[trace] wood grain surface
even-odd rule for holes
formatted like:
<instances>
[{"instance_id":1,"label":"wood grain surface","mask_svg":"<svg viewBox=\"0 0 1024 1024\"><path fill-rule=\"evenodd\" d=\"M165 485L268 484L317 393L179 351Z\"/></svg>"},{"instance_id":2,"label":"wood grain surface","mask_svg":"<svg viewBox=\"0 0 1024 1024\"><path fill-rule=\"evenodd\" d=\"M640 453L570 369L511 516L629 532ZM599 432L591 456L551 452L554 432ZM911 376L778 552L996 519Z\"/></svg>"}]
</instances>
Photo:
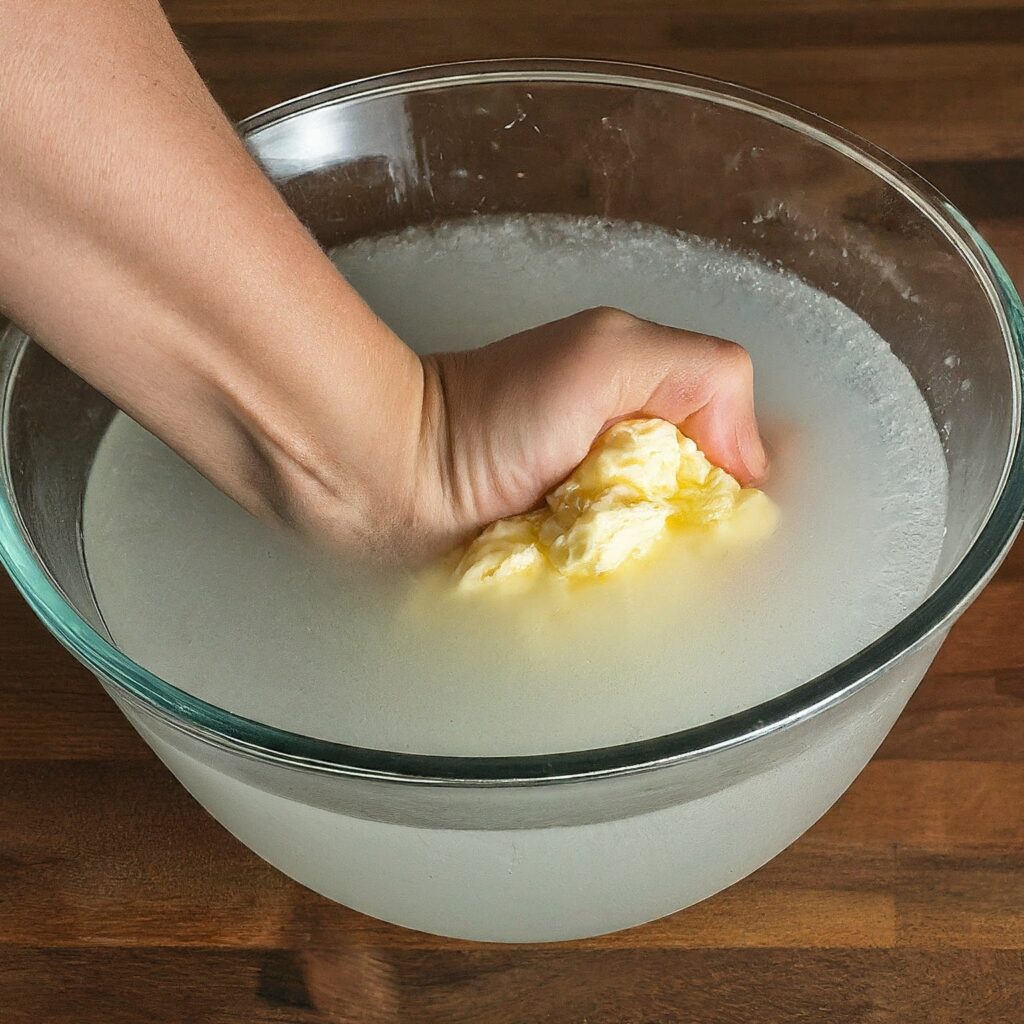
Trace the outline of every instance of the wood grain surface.
<instances>
[{"instance_id":1,"label":"wood grain surface","mask_svg":"<svg viewBox=\"0 0 1024 1024\"><path fill-rule=\"evenodd\" d=\"M397 1024L532 1024L782 1024L1022 1024L1024 1011L1024 549L1020 546L959 625L882 750L836 807L793 847L753 876L700 906L634 931L574 944L513 948L441 940L381 924L312 895L262 863L207 817L152 756L95 683L44 631L5 579L0 582L0 1021L4 1024L242 1024ZM659 63L736 80L812 108L891 149L935 181L979 224L1021 287L1024 277L1024 4L978 0L587 0L168 0L165 6L214 92L234 117L301 92L367 73L443 60L522 55L591 56Z\"/></svg>"}]
</instances>

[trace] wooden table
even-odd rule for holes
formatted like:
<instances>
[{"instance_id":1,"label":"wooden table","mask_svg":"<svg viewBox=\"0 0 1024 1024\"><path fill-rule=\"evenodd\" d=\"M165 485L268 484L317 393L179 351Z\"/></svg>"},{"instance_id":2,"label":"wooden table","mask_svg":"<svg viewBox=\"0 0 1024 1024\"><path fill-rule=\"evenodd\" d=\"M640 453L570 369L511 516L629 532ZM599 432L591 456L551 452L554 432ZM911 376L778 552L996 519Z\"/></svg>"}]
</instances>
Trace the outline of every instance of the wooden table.
<instances>
[{"instance_id":1,"label":"wooden table","mask_svg":"<svg viewBox=\"0 0 1024 1024\"><path fill-rule=\"evenodd\" d=\"M1024 550L1021 545L960 624L883 749L833 811L787 852L743 883L693 909L652 925L599 940L547 947L511 948L446 941L380 924L314 896L267 867L206 816L146 749L93 680L54 643L5 581L0 584L0 1020L7 1024L347 1022L354 1024L504 1024L776 1024L1020 1024L1024 1017ZM602 56L670 65L744 82L817 110L897 153L937 182L973 217L1024 286L1024 5L973 0L648 0L487 0L168 0L166 6L215 93L236 117L294 94L365 73L444 60L501 55Z\"/></svg>"}]
</instances>

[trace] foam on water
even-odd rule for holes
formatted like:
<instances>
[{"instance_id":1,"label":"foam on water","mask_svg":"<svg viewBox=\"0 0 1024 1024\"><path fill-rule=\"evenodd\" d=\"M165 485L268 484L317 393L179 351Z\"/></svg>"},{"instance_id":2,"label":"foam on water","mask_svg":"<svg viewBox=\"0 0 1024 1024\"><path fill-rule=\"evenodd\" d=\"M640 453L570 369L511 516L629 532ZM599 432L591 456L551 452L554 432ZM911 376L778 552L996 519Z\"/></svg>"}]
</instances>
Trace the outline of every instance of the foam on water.
<instances>
[{"instance_id":1,"label":"foam on water","mask_svg":"<svg viewBox=\"0 0 1024 1024\"><path fill-rule=\"evenodd\" d=\"M596 746L663 734L740 710L783 692L844 660L897 622L928 591L941 548L946 504L946 467L936 429L913 379L882 339L846 307L791 276L687 238L637 226L537 217L477 220L358 242L335 254L340 268L393 328L420 351L470 347L593 305L616 305L650 319L740 341L754 357L759 414L774 458L768 490L783 514L779 531L767 544L697 568L672 553L580 598L547 592L513 604L492 598L469 601L430 581L335 572L290 540L254 522L129 419L119 416L97 454L85 501L85 549L98 602L116 640L126 652L174 684L221 706L278 726L359 745L438 753L533 753Z\"/></svg>"}]
</instances>

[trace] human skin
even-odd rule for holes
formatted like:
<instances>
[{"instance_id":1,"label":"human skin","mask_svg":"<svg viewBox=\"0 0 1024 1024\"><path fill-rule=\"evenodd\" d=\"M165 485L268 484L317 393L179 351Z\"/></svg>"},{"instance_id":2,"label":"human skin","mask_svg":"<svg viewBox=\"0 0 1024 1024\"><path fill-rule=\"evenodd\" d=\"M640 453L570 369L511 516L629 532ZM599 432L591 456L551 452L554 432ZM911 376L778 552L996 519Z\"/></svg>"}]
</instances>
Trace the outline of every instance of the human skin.
<instances>
[{"instance_id":1,"label":"human skin","mask_svg":"<svg viewBox=\"0 0 1024 1024\"><path fill-rule=\"evenodd\" d=\"M417 357L347 284L248 154L177 41L156 0L0 0L0 307L49 351L163 440L248 510L329 547L412 561L445 550L496 518L530 509L579 462L603 427L627 415L659 416L680 425L714 461L748 484L762 479L768 466L754 415L751 363L745 351L730 342L652 324L611 309L589 310L471 352Z\"/></svg>"}]
</instances>

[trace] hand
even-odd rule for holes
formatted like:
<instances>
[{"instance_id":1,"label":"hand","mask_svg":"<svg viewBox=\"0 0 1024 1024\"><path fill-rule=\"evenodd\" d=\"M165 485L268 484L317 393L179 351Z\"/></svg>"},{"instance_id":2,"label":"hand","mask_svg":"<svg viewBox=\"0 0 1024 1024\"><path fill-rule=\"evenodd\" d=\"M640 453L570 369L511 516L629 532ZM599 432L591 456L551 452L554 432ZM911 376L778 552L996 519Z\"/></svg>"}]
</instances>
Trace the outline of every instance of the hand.
<instances>
[{"instance_id":1,"label":"hand","mask_svg":"<svg viewBox=\"0 0 1024 1024\"><path fill-rule=\"evenodd\" d=\"M400 497L408 535L391 539L397 549L427 553L448 549L494 519L531 509L581 461L598 435L615 421L632 415L658 416L679 425L711 459L746 484L761 481L768 468L754 415L751 359L744 349L729 342L651 323L617 310L601 308L580 313L473 351L430 356L424 359L423 414L420 425L419 457L411 488Z\"/></svg>"},{"instance_id":2,"label":"hand","mask_svg":"<svg viewBox=\"0 0 1024 1024\"><path fill-rule=\"evenodd\" d=\"M69 32L67 4L7 3L0 45L0 236L19 241L0 247L0 306L47 349L157 435L250 512L286 524L328 548L348 548L405 560L448 549L496 518L529 509L574 468L606 424L643 413L679 423L716 462L748 483L762 476L766 465L753 414L750 359L734 344L654 325L609 309L583 313L471 352L419 359L382 323L342 278L250 157L176 41L156 0L124 5L78 0Z\"/></svg>"}]
</instances>

